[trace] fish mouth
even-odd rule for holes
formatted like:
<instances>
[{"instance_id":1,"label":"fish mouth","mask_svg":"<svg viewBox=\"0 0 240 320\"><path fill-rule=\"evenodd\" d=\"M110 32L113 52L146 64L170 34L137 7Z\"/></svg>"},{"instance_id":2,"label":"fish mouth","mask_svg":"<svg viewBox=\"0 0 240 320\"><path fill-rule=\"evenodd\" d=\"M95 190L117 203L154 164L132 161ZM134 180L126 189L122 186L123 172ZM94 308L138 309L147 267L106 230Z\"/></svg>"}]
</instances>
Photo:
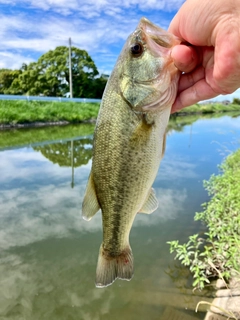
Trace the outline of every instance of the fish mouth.
<instances>
[{"instance_id":1,"label":"fish mouth","mask_svg":"<svg viewBox=\"0 0 240 320\"><path fill-rule=\"evenodd\" d=\"M162 47L167 48L171 48L175 43L179 43L179 39L176 36L172 35L172 36L165 30L154 24L146 18L142 17L137 27L137 29L141 30L146 34L157 44Z\"/></svg>"},{"instance_id":2,"label":"fish mouth","mask_svg":"<svg viewBox=\"0 0 240 320\"><path fill-rule=\"evenodd\" d=\"M173 46L180 43L179 39L173 35L155 25L145 18L142 18L139 23L135 31L130 35L129 40L126 44L126 49L128 53L129 64L122 66L121 64L121 72L120 91L125 101L137 112L155 112L169 107L174 101L176 93L176 85L172 86L172 82L177 82L176 69L171 58L170 51ZM142 68L146 68L142 71L138 70Z\"/></svg>"}]
</instances>

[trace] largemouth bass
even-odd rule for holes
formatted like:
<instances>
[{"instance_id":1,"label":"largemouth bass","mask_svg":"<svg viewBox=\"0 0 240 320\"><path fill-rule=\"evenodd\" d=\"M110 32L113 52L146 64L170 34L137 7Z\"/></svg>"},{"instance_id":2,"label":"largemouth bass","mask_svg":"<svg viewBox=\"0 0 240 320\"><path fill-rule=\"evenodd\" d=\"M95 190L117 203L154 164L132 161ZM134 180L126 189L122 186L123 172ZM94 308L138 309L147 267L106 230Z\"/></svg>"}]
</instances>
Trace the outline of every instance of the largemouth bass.
<instances>
[{"instance_id":1,"label":"largemouth bass","mask_svg":"<svg viewBox=\"0 0 240 320\"><path fill-rule=\"evenodd\" d=\"M165 148L166 130L172 105L175 99L178 84L179 74L170 56L171 48L181 42L175 36L153 24L143 17L136 29L127 40L118 59L106 86L102 100L94 134L93 157L92 166L82 206L82 212L84 220L90 220L100 208L102 212L103 240L99 254L96 273L96 287L104 287L110 285L117 278L129 280L133 277L133 257L129 241L129 235L136 213L152 213L158 206L158 202L152 188Z\"/></svg>"}]
</instances>

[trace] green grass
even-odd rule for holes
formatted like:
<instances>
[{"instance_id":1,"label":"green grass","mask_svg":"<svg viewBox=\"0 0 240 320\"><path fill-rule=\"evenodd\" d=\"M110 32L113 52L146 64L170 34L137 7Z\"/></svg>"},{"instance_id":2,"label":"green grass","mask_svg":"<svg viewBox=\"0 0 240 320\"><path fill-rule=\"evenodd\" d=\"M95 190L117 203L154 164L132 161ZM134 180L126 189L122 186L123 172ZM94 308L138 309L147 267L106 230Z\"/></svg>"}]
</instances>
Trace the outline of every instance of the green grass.
<instances>
[{"instance_id":1,"label":"green grass","mask_svg":"<svg viewBox=\"0 0 240 320\"><path fill-rule=\"evenodd\" d=\"M39 101L13 100L0 100L0 125L9 125L26 124L38 122L44 123L65 121L71 123L78 123L91 120L92 119L96 119L99 109L99 103L89 103L67 102L61 102L53 101L55 102ZM186 108L185 108L174 115L197 114L208 114L217 113L221 114L223 112L236 111L240 112L240 105L235 104L225 105L218 103L214 104L208 104L204 105L200 104L196 104Z\"/></svg>"},{"instance_id":2,"label":"green grass","mask_svg":"<svg viewBox=\"0 0 240 320\"><path fill-rule=\"evenodd\" d=\"M176 254L175 258L181 261L184 266L188 266L193 275L194 281L192 286L202 289L211 277L222 277L228 280L234 271L240 272L240 196L240 148L237 151L228 156L220 167L222 173L218 175L212 175L209 181L204 182L205 187L211 197L210 201L203 204L203 211L195 214L195 220L200 220L206 225L207 230L203 235L196 234L189 237L189 242L180 245L178 240L168 242L170 245L170 252Z\"/></svg>"},{"instance_id":3,"label":"green grass","mask_svg":"<svg viewBox=\"0 0 240 320\"><path fill-rule=\"evenodd\" d=\"M38 122L52 122L65 121L73 123L81 122L92 119L96 119L98 113L99 107L99 103L88 103L66 102L55 102L35 101L9 100L2 100L0 103L0 124L18 124Z\"/></svg>"},{"instance_id":4,"label":"green grass","mask_svg":"<svg viewBox=\"0 0 240 320\"><path fill-rule=\"evenodd\" d=\"M206 114L211 113L218 113L234 111L240 111L240 105L236 104L232 104L226 105L219 103L216 103L212 104L195 104L191 106L185 108L178 112L176 113L180 115L183 114L188 114L193 113L191 114L198 113Z\"/></svg>"}]
</instances>

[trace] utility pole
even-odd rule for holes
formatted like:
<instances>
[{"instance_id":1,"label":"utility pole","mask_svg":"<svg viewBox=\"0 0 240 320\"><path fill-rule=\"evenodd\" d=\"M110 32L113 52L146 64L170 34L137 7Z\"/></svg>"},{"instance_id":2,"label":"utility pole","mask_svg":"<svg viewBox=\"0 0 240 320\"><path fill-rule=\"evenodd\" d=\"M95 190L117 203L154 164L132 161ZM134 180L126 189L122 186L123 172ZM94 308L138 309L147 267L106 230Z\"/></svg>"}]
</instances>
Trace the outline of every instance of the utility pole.
<instances>
[{"instance_id":1,"label":"utility pole","mask_svg":"<svg viewBox=\"0 0 240 320\"><path fill-rule=\"evenodd\" d=\"M71 38L69 38L69 84L70 94L70 98L73 98L72 81L72 62L71 47Z\"/></svg>"},{"instance_id":2,"label":"utility pole","mask_svg":"<svg viewBox=\"0 0 240 320\"><path fill-rule=\"evenodd\" d=\"M72 178L71 187L74 188L74 142L75 141L71 140L71 160L72 174Z\"/></svg>"}]
</instances>

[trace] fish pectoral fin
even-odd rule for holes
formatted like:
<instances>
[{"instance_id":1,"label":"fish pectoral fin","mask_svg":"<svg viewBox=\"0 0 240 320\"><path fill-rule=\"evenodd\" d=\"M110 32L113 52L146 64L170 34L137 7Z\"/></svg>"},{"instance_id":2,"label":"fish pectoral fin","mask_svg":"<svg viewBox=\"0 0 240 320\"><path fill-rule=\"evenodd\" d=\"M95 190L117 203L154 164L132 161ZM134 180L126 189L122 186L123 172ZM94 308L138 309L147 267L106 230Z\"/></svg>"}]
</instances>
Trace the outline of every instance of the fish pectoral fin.
<instances>
[{"instance_id":1,"label":"fish pectoral fin","mask_svg":"<svg viewBox=\"0 0 240 320\"><path fill-rule=\"evenodd\" d=\"M146 200L143 206L139 212L139 213L143 213L150 214L155 211L158 207L158 201L156 197L155 192L153 188L151 188L149 195Z\"/></svg>"},{"instance_id":2,"label":"fish pectoral fin","mask_svg":"<svg viewBox=\"0 0 240 320\"><path fill-rule=\"evenodd\" d=\"M96 194L94 183L92 175L92 173L91 171L87 185L85 194L82 205L82 215L83 219L89 221L97 212L100 208L100 207Z\"/></svg>"}]
</instances>

